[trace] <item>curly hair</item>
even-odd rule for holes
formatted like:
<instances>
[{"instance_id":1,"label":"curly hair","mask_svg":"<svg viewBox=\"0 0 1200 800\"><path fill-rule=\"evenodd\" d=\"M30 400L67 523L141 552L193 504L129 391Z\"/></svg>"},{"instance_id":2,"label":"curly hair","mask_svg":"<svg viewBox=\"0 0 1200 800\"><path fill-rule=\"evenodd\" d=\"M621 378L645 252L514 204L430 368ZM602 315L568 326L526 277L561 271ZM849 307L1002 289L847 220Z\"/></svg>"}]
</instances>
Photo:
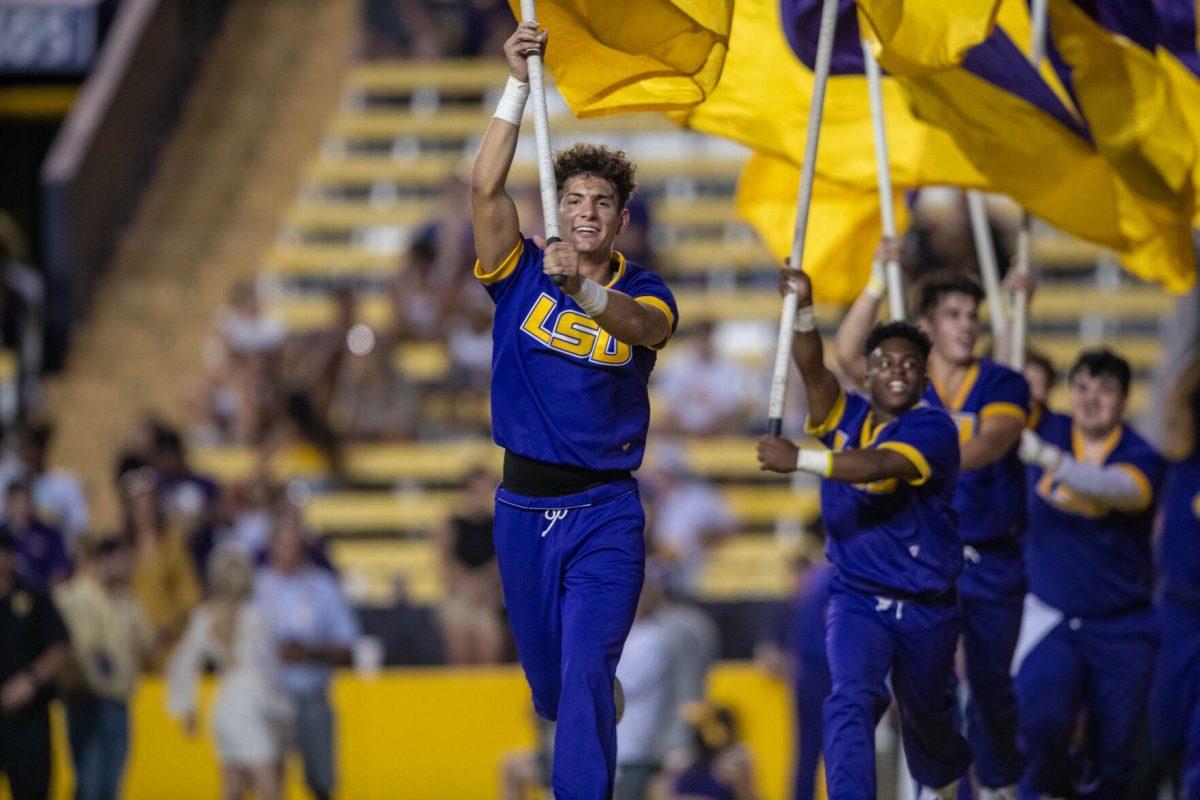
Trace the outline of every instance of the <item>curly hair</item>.
<instances>
[{"instance_id":1,"label":"curly hair","mask_svg":"<svg viewBox=\"0 0 1200 800\"><path fill-rule=\"evenodd\" d=\"M580 142L565 150L556 152L554 158L554 168L558 193L561 194L568 179L581 175L592 175L608 181L616 192L619 209L624 209L636 186L636 168L624 151L611 149L605 146Z\"/></svg>"},{"instance_id":2,"label":"curly hair","mask_svg":"<svg viewBox=\"0 0 1200 800\"><path fill-rule=\"evenodd\" d=\"M886 339L897 338L906 340L915 346L923 360L927 360L931 349L931 343L928 337L917 327L909 323L901 321L895 321L890 323L877 325L870 333L864 347L863 354L869 356Z\"/></svg>"}]
</instances>

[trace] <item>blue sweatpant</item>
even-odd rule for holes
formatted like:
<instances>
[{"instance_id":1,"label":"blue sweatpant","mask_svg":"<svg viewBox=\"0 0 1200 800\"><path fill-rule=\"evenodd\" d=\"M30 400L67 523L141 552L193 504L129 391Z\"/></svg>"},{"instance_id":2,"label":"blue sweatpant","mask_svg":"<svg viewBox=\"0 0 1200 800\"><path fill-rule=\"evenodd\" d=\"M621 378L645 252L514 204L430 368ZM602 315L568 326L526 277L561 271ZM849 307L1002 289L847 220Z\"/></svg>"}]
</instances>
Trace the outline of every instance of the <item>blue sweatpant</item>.
<instances>
[{"instance_id":1,"label":"blue sweatpant","mask_svg":"<svg viewBox=\"0 0 1200 800\"><path fill-rule=\"evenodd\" d=\"M1010 549L968 548L964 571L959 576L957 584L963 631L963 644L968 697L966 708L966 733L972 755L976 775L981 785L988 788L1000 788L1018 783L1023 762L1017 746L1017 711L1010 670L1020 630L1025 592L1023 561L1019 547L1015 545Z\"/></svg>"},{"instance_id":2,"label":"blue sweatpant","mask_svg":"<svg viewBox=\"0 0 1200 800\"><path fill-rule=\"evenodd\" d=\"M828 794L837 800L869 800L876 797L874 729L890 702L885 680L890 670L892 690L900 711L902 740L911 773L920 784L940 789L964 775L970 764L969 746L956 729L953 684L953 661L960 630L959 612L953 596L942 602L917 603L869 595L846 586L838 575L832 580L827 625L827 648L832 680L832 691L825 703L824 748Z\"/></svg>"},{"instance_id":3,"label":"blue sweatpant","mask_svg":"<svg viewBox=\"0 0 1200 800\"><path fill-rule=\"evenodd\" d=\"M636 611L644 574L644 516L634 479L605 484L578 494L548 498L526 497L498 488L494 532L496 553L511 628L537 712L547 720L557 720L551 783L556 800L603 800L612 794L616 762L615 707L613 693L615 670Z\"/></svg>"},{"instance_id":4,"label":"blue sweatpant","mask_svg":"<svg viewBox=\"0 0 1200 800\"><path fill-rule=\"evenodd\" d=\"M1155 743L1162 753L1171 757L1182 757L1181 795L1184 800L1200 800L1200 610L1163 598L1158 609L1158 619L1161 638L1152 692L1151 713Z\"/></svg>"},{"instance_id":5,"label":"blue sweatpant","mask_svg":"<svg viewBox=\"0 0 1200 800\"><path fill-rule=\"evenodd\" d=\"M1116 800L1125 797L1135 766L1137 737L1146 707L1155 655L1156 638L1153 611L1146 609L1108 618L1065 618L1045 633L1022 658L1013 681L1018 703L1019 733L1018 742L1026 761L1020 789L1024 798L1042 795ZM1080 711L1086 711L1087 724L1081 765L1073 762L1071 748Z\"/></svg>"},{"instance_id":6,"label":"blue sweatpant","mask_svg":"<svg viewBox=\"0 0 1200 800\"><path fill-rule=\"evenodd\" d=\"M815 796L816 775L822 751L824 704L831 690L831 679L827 660L823 653L802 656L798 666L798 675L793 688L796 722L796 743L794 786L794 800L812 800Z\"/></svg>"}]
</instances>

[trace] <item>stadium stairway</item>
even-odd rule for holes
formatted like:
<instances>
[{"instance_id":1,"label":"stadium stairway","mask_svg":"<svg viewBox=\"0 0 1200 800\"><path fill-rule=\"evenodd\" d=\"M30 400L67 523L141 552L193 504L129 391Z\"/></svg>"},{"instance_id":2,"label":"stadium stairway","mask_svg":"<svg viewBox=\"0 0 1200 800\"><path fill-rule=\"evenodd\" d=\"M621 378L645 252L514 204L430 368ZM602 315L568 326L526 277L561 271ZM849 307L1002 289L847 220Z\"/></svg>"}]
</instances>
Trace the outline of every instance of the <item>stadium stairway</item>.
<instances>
[{"instance_id":1,"label":"stadium stairway","mask_svg":"<svg viewBox=\"0 0 1200 800\"><path fill-rule=\"evenodd\" d=\"M198 373L203 342L215 313L236 280L254 275L296 190L301 164L317 147L328 116L335 113L357 21L358 4L352 0L236 0L199 75L174 134L164 147L159 167L92 303L89 315L78 328L65 372L48 389L49 412L60 426L52 459L82 472L98 525L112 525L117 517L110 476L115 449L130 435L139 413L146 409L170 412L183 408L188 376Z\"/></svg>"}]
</instances>

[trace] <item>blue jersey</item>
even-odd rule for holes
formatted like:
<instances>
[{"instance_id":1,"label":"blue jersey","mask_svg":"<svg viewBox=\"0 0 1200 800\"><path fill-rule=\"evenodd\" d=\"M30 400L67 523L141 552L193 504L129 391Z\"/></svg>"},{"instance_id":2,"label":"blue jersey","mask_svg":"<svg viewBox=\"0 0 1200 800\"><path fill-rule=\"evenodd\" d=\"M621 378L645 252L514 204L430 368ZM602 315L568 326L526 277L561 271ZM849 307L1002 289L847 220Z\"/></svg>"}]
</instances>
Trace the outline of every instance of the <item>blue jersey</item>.
<instances>
[{"instance_id":1,"label":"blue jersey","mask_svg":"<svg viewBox=\"0 0 1200 800\"><path fill-rule=\"evenodd\" d=\"M807 432L835 451L868 448L893 449L910 459L921 474L914 482L906 483L891 479L865 485L854 485L826 479L821 484L821 509L827 532L827 556L849 586L873 594L916 597L937 595L950 589L964 562L952 504L960 457L955 423L942 411L922 403L883 425L873 424L870 405L863 396L841 393L828 418L818 426L808 425Z\"/></svg>"},{"instance_id":2,"label":"blue jersey","mask_svg":"<svg viewBox=\"0 0 1200 800\"><path fill-rule=\"evenodd\" d=\"M1165 473L1165 461L1143 438L1124 424L1115 430L1105 446L1104 466L1116 466L1128 471L1144 492L1142 509L1123 513L1073 491L1033 464L1027 467L1029 486L1029 528L1025 540L1025 565L1030 591L1052 606L1072 616L1103 617L1135 609L1150 603L1153 577L1151 537L1155 507ZM1081 443L1068 416L1049 412L1043 416L1037 431L1044 440L1081 459Z\"/></svg>"},{"instance_id":3,"label":"blue jersey","mask_svg":"<svg viewBox=\"0 0 1200 800\"><path fill-rule=\"evenodd\" d=\"M953 505L958 517L959 534L963 542L973 544L1013 541L1024 531L1026 518L1025 475L1015 444L1002 458L979 469L961 471L958 476ZM1021 374L988 359L979 359L969 369L956 395L950 398L931 378L923 395L927 403L946 410L956 422L960 443L965 443L977 435L984 420L991 416L1002 415L1026 422L1030 404L1028 384Z\"/></svg>"},{"instance_id":4,"label":"blue jersey","mask_svg":"<svg viewBox=\"0 0 1200 800\"><path fill-rule=\"evenodd\" d=\"M602 329L543 273L543 251L526 238L494 269L486 273L477 261L475 272L496 304L493 338L491 410L494 440L500 446L533 460L597 470L634 470L642 461L649 419L648 381L657 356L654 348L623 344ZM675 300L661 278L614 253L616 270L607 286L665 313L674 332L678 316Z\"/></svg>"},{"instance_id":5,"label":"blue jersey","mask_svg":"<svg viewBox=\"0 0 1200 800\"><path fill-rule=\"evenodd\" d=\"M1200 610L1200 451L1185 460L1173 463L1168 467L1162 502L1162 527L1159 556L1160 578L1163 592L1177 603Z\"/></svg>"}]
</instances>

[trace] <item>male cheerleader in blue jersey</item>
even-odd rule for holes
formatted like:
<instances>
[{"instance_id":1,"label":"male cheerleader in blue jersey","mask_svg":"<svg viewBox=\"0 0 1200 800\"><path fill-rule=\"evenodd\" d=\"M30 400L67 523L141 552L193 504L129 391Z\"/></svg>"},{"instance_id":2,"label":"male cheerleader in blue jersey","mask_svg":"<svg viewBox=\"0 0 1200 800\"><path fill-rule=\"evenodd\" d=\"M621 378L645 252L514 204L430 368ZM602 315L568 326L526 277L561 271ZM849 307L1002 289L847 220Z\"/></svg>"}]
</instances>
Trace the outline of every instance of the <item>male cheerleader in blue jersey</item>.
<instances>
[{"instance_id":1,"label":"male cheerleader in blue jersey","mask_svg":"<svg viewBox=\"0 0 1200 800\"><path fill-rule=\"evenodd\" d=\"M1181 764L1180 796L1186 800L1200 800L1200 358L1185 371L1178 383L1166 424L1175 460L1169 465L1163 493L1159 553L1158 615L1160 639L1157 667L1153 682L1151 707L1152 727L1157 749L1174 764Z\"/></svg>"},{"instance_id":2,"label":"male cheerleader in blue jersey","mask_svg":"<svg viewBox=\"0 0 1200 800\"><path fill-rule=\"evenodd\" d=\"M932 342L924 400L950 414L958 428L962 463L953 504L963 545L964 569L956 582L963 619L963 646L969 695L966 730L983 799L1014 798L1023 763L1016 742L1017 727L1016 708L1009 671L1019 632L1026 585L1019 541L1025 527L1025 475L1016 450L1030 405L1029 386L1022 375L987 358L975 358L974 351L980 334L979 307L984 295L979 284L966 274L942 272L925 278L916 289L917 322ZM877 273L840 325L835 343L839 365L848 375L861 382L866 367L861 348L878 313L883 287ZM883 262L891 243L885 242L875 262Z\"/></svg>"},{"instance_id":3,"label":"male cheerleader in blue jersey","mask_svg":"<svg viewBox=\"0 0 1200 800\"><path fill-rule=\"evenodd\" d=\"M1024 544L1029 590L1013 669L1019 716L1019 742L1027 761L1021 785L1023 795L1048 797L1125 798L1134 768L1136 739L1146 706L1155 654L1155 626L1151 602L1152 582L1151 533L1156 503L1165 473L1165 460L1122 420L1130 381L1129 364L1106 349L1082 353L1067 375L1071 415L1047 414L1036 430L1024 433L1019 455L1029 466L1029 527ZM1087 725L1081 761L1072 758L1073 737L1081 710L1086 712Z\"/></svg>"},{"instance_id":4,"label":"male cheerleader in blue jersey","mask_svg":"<svg viewBox=\"0 0 1200 800\"><path fill-rule=\"evenodd\" d=\"M930 345L926 336L909 324L895 323L873 329L865 343L867 397L843 392L833 374L825 367L821 339L815 327L809 278L786 269L781 274L781 291L797 291L799 304L792 354L804 380L809 410L808 433L819 438L829 450L800 449L785 439L765 436L757 445L761 468L779 472L803 471L822 476L821 509L827 532L827 554L836 571L831 581L826 640L833 689L825 704L824 753L829 797L839 800L865 800L876 796L874 728L891 701L885 681L890 671L892 692L900 709L903 743L913 777L941 797L953 797L959 780L970 764L969 749L954 725L953 659L960 628L954 581L962 568L961 548L951 506L959 464L958 436L953 421L942 411L921 402Z\"/></svg>"},{"instance_id":5,"label":"male cheerleader in blue jersey","mask_svg":"<svg viewBox=\"0 0 1200 800\"><path fill-rule=\"evenodd\" d=\"M561 244L522 238L515 205L505 188L528 88L526 53L544 48L546 34L524 21L503 46L512 76L481 145L472 174L472 204L477 262L474 272L496 304L491 402L494 439L505 451L503 482L497 491L494 540L511 627L538 714L557 723L551 783L557 800L601 800L611 795L615 768L614 672L636 610L644 569L643 513L632 472L642 460L649 418L647 384L657 353L676 327L676 302L661 279L612 251L614 239L628 223L626 204L634 187L634 168L622 153L580 143L555 157ZM551 275L566 276L561 289L552 283Z\"/></svg>"}]
</instances>

